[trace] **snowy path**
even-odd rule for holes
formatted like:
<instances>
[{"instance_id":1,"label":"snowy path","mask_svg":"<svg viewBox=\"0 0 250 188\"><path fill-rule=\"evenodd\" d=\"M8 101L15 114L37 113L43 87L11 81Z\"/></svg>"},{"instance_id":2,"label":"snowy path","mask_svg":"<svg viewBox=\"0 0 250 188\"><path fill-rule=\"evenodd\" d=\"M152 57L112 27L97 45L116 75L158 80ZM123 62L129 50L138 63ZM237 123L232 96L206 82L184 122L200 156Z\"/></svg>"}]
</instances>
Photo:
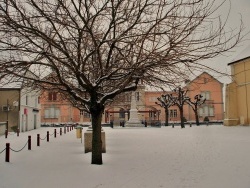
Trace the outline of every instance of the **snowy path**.
<instances>
[{"instance_id":1,"label":"snowy path","mask_svg":"<svg viewBox=\"0 0 250 188\"><path fill-rule=\"evenodd\" d=\"M77 187L94 188L155 188L159 187L170 188L236 188L234 187L246 188L250 188L250 127L227 127L215 125L213 126L187 127L184 129L167 127L157 128L132 128L118 129L104 128L106 133L107 153L103 154L104 165L90 165L91 157L90 153L85 154L83 144L80 143L80 139L76 139L75 130L62 135L57 135L57 139L51 136L50 142L42 141L40 147L36 147L36 137L37 133L41 133L41 138L45 137L48 129L52 135L54 128L43 128L25 133L21 133L19 138L15 135L11 135L6 139L0 135L0 151L5 148L5 143L8 141L13 149L20 149L26 142L29 134L32 136L32 150L28 151L27 147L19 153L11 152L10 163L5 163L5 153L0 154L0 188L52 188L56 187L65 188Z\"/></svg>"}]
</instances>

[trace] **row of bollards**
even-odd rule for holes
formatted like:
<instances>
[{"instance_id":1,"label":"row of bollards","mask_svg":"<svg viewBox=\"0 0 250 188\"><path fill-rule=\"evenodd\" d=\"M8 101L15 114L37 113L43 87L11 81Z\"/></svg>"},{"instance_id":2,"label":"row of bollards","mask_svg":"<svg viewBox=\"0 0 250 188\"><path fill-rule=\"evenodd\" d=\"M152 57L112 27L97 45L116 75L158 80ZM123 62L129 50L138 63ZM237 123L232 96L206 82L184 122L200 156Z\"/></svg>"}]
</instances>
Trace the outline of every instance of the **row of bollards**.
<instances>
[{"instance_id":1,"label":"row of bollards","mask_svg":"<svg viewBox=\"0 0 250 188\"><path fill-rule=\"evenodd\" d=\"M68 127L64 127L64 134L66 134L66 129L68 133L70 131L73 129L73 126L66 126ZM5 131L5 137L7 140L8 136L9 133L7 129ZM19 137L20 131L18 127L16 134L17 132L17 136ZM62 128L60 128L60 136L62 133ZM56 136L56 128L55 130L55 138Z\"/></svg>"},{"instance_id":2,"label":"row of bollards","mask_svg":"<svg viewBox=\"0 0 250 188\"><path fill-rule=\"evenodd\" d=\"M10 147L10 143L6 143L5 154L5 162L10 162L10 150L13 150ZM18 151L15 152L17 152L22 151L25 147L27 144L28 146L28 150L31 150L31 136L28 136L28 141L22 149ZM68 128L64 127L64 134L66 134L66 129L67 131L68 132L73 130L73 126L68 126L66 127ZM40 146L40 140L44 140L40 138L40 134L37 134L37 146ZM49 142L49 138L50 136L49 131L47 131L46 138L47 138L47 142ZM55 130L54 128L54 136L56 139L57 132L56 128ZM61 134L59 135L62 136L62 128L60 128L60 132L57 134ZM18 135L19 137L19 134Z\"/></svg>"}]
</instances>

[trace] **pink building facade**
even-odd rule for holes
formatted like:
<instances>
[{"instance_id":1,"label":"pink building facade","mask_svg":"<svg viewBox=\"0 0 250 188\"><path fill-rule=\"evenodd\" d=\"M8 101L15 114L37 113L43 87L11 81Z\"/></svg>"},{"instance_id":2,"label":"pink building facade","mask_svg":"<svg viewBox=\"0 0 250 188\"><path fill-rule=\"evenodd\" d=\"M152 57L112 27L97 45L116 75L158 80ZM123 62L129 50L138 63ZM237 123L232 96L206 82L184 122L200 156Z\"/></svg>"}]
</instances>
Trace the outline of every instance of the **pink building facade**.
<instances>
[{"instance_id":1,"label":"pink building facade","mask_svg":"<svg viewBox=\"0 0 250 188\"><path fill-rule=\"evenodd\" d=\"M192 99L198 94L206 98L206 102L199 107L198 111L200 123L202 122L206 116L211 121L222 121L224 117L223 102L223 84L206 72L204 72L188 83L182 88L188 91L186 96ZM91 121L91 117L87 112L83 112L76 108L69 102L61 98L59 93L51 92L44 92L40 98L41 108L41 122L51 124L55 123L56 124L72 122L73 123L82 123ZM151 123L154 122L165 122L165 109L156 104L157 98L166 93L161 91L146 91L144 85L139 85L137 91L135 92L136 96L136 104L138 112L138 118L143 122ZM108 123L112 122L116 125L120 125L121 122L126 122L129 118L129 114L131 99L131 94L130 92L119 95L114 101L114 102L106 107L103 116L103 123ZM180 113L177 106L171 106L169 109L169 122L171 123L180 121ZM191 107L187 103L184 106L184 116L187 121L191 122L195 122L195 116Z\"/></svg>"}]
</instances>

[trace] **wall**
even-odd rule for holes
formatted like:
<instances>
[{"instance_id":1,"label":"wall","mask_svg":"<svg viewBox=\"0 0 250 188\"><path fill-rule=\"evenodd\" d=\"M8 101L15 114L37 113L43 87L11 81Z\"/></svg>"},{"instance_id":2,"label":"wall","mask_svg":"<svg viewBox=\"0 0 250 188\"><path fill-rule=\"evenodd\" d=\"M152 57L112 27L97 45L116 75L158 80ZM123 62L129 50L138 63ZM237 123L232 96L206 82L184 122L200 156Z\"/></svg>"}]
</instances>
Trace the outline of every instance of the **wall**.
<instances>
[{"instance_id":1,"label":"wall","mask_svg":"<svg viewBox=\"0 0 250 188\"><path fill-rule=\"evenodd\" d=\"M187 96L191 98L191 100L194 100L195 95L205 93L203 92L208 92L210 93L210 97L209 99L207 98L204 104L200 106L201 108L205 106L207 106L210 108L214 109L213 114L208 116L210 121L221 121L224 119L224 115L223 90L223 84L216 79L208 73L204 72L189 83L186 87L187 88L189 92L188 92ZM193 111L190 106L186 105L184 111L185 109L186 114L186 118L191 120L195 120L195 116ZM200 117L200 121L203 121L205 116L205 114L198 117ZM207 96L203 96L204 99Z\"/></svg>"},{"instance_id":2,"label":"wall","mask_svg":"<svg viewBox=\"0 0 250 188\"><path fill-rule=\"evenodd\" d=\"M47 95L48 97L48 92L44 91L41 97L41 118L42 123L46 123L50 124L53 123L78 122L89 122L91 118L81 118L79 110L75 108L68 102L64 100L49 101ZM164 122L165 120L165 109L155 103L160 96L165 93L161 91L146 91L144 85L139 85L139 86L135 93L139 93L139 99L136 101L137 105L138 114L138 118L143 121L155 121L160 120ZM200 94L201 91L211 91L211 100L207 102L212 102L215 109L214 113L217 114L209 119L214 120L223 120L223 106L222 89L223 85L207 73L196 78L198 79L193 81L188 85L194 89L188 95L193 98L196 94ZM131 102L130 95L131 97L131 92L127 92L120 95L115 98L113 103L112 103L106 107L103 116L102 122L108 123L112 121L117 125L119 125L120 121L128 121L128 112L130 108ZM59 117L55 118L44 118L45 116L44 111L51 106L59 108L60 109L60 113ZM188 108L188 105L185 105L185 110L184 115L188 121L195 121L194 114L191 108ZM180 121L180 116L179 111L177 106L173 106L168 109L177 111L177 116L169 117L169 121L172 122ZM203 80L204 76L208 79L208 83L204 84L196 80ZM126 111L125 117L120 117L120 111ZM201 117L202 122L204 117Z\"/></svg>"},{"instance_id":3,"label":"wall","mask_svg":"<svg viewBox=\"0 0 250 188\"><path fill-rule=\"evenodd\" d=\"M250 123L250 58L247 58L240 61L230 64L231 67L232 77L233 82L227 86L226 95L226 115L224 125L249 125Z\"/></svg>"},{"instance_id":4,"label":"wall","mask_svg":"<svg viewBox=\"0 0 250 188\"><path fill-rule=\"evenodd\" d=\"M229 83L231 84L227 84L226 88L225 105L225 114L224 125L229 126L235 125L239 125L240 123L240 119L238 117L238 111L236 105L237 107L237 95L236 84L234 83Z\"/></svg>"},{"instance_id":5,"label":"wall","mask_svg":"<svg viewBox=\"0 0 250 188\"><path fill-rule=\"evenodd\" d=\"M20 103L20 119L19 117L20 130L21 132L28 131L30 130L39 128L41 123L40 122L41 115L40 114L40 108L39 99L40 93L37 91L31 89L25 88L21 90Z\"/></svg>"},{"instance_id":6,"label":"wall","mask_svg":"<svg viewBox=\"0 0 250 188\"><path fill-rule=\"evenodd\" d=\"M8 131L12 131L11 127L16 126L18 125L19 117L19 107L17 106L19 103L19 94L20 90L18 89L2 89L4 88L0 89L0 122L6 122L8 118ZM2 107L7 105L8 102L9 107L10 107L8 112L2 110Z\"/></svg>"},{"instance_id":7,"label":"wall","mask_svg":"<svg viewBox=\"0 0 250 188\"><path fill-rule=\"evenodd\" d=\"M61 93L56 92L56 99L54 100L49 99L49 93L54 91L42 91L42 93L40 97L41 111L41 123L44 124L50 124L69 123L79 123L88 122L90 121L90 117L86 117L84 116L84 112L80 113L80 110L72 106L72 104L68 101L63 98L60 94ZM54 115L50 114L54 117L46 117L45 112L46 109L49 109L52 108L58 109L58 114Z\"/></svg>"}]
</instances>

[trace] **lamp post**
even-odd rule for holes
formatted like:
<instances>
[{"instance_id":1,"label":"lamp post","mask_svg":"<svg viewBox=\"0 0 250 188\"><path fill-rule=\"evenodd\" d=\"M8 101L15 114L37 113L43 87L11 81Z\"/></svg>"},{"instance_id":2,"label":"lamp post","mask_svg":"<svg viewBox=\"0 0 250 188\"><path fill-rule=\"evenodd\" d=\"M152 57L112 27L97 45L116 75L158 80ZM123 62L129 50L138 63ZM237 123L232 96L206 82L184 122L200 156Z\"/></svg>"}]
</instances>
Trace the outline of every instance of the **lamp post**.
<instances>
[{"instance_id":1,"label":"lamp post","mask_svg":"<svg viewBox=\"0 0 250 188\"><path fill-rule=\"evenodd\" d=\"M9 103L9 99L7 99L6 113L6 130L9 131L9 109L10 111Z\"/></svg>"}]
</instances>

